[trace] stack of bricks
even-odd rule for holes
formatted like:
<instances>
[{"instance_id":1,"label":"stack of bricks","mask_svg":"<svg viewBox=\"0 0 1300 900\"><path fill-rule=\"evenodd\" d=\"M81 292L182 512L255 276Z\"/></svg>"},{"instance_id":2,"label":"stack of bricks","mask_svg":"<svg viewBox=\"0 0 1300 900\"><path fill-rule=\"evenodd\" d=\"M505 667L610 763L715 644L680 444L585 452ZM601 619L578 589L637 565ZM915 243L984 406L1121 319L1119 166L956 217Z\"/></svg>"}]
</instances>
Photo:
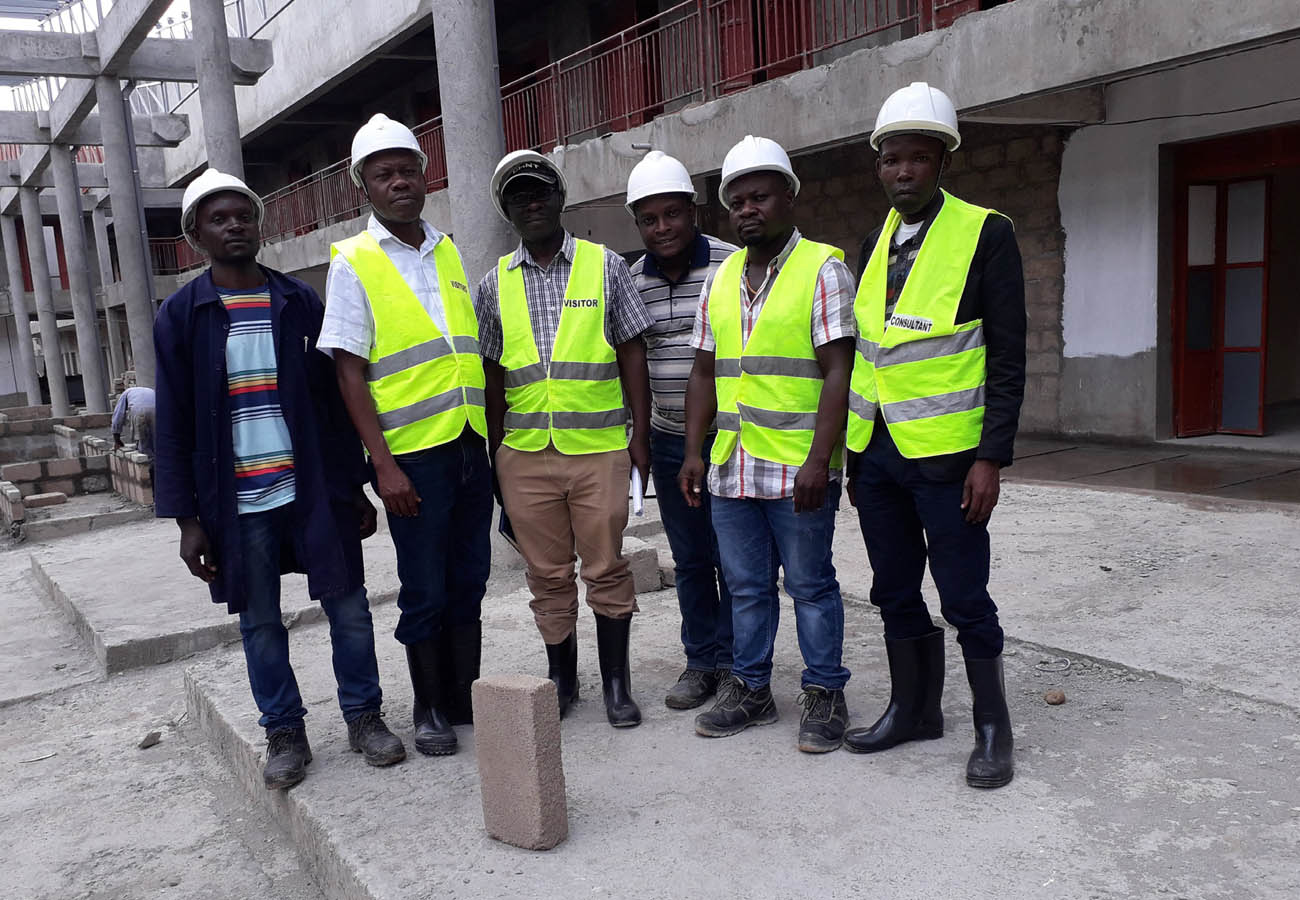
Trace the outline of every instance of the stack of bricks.
<instances>
[{"instance_id":1,"label":"stack of bricks","mask_svg":"<svg viewBox=\"0 0 1300 900\"><path fill-rule=\"evenodd\" d=\"M20 419L15 417L11 409L6 411L7 422L0 423L0 437L14 435L51 434L56 425L62 425L74 429L91 429L106 428L111 425L111 414L107 413L81 415L58 418L30 418Z\"/></svg>"},{"instance_id":2,"label":"stack of bricks","mask_svg":"<svg viewBox=\"0 0 1300 900\"><path fill-rule=\"evenodd\" d=\"M21 531L26 515L22 494L16 485L7 481L0 481L0 520L11 535L17 537Z\"/></svg>"},{"instance_id":3,"label":"stack of bricks","mask_svg":"<svg viewBox=\"0 0 1300 900\"><path fill-rule=\"evenodd\" d=\"M112 489L117 493L137 503L148 505L153 505L153 487L150 468L150 457L146 454L131 450L112 450L106 457L112 480Z\"/></svg>"},{"instance_id":4,"label":"stack of bricks","mask_svg":"<svg viewBox=\"0 0 1300 900\"><path fill-rule=\"evenodd\" d=\"M63 424L54 424L55 450L60 458L70 458L92 456L101 456L107 454L112 447L109 441L91 434L84 434L76 429Z\"/></svg>"},{"instance_id":5,"label":"stack of bricks","mask_svg":"<svg viewBox=\"0 0 1300 900\"><path fill-rule=\"evenodd\" d=\"M60 493L69 496L102 492L110 489L107 460L102 457L82 458L78 457L5 464L0 467L0 479L17 487L23 499L36 494Z\"/></svg>"}]
</instances>

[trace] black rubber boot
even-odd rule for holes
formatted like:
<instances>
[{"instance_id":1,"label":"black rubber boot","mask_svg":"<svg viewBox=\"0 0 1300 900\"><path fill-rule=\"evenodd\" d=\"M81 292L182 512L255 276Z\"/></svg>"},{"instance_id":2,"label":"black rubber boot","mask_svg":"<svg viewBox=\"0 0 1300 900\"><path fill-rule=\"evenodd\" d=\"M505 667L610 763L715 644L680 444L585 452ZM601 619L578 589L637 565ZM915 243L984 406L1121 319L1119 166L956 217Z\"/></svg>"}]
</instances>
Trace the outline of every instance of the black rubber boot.
<instances>
[{"instance_id":1,"label":"black rubber boot","mask_svg":"<svg viewBox=\"0 0 1300 900\"><path fill-rule=\"evenodd\" d=\"M579 700L579 683L577 675L577 663L578 657L576 633L576 627L565 640L556 644L546 644L548 663L548 678L555 683L557 688L560 718L564 718L571 704Z\"/></svg>"},{"instance_id":2,"label":"black rubber boot","mask_svg":"<svg viewBox=\"0 0 1300 900\"><path fill-rule=\"evenodd\" d=\"M937 628L933 632L918 638L886 641L891 681L891 696L888 706L876 723L868 727L848 730L844 737L844 746L854 753L871 753L885 750L907 741L937 739L943 736L943 718L941 708L944 674L944 631Z\"/></svg>"},{"instance_id":3,"label":"black rubber boot","mask_svg":"<svg viewBox=\"0 0 1300 900\"><path fill-rule=\"evenodd\" d=\"M302 781L306 773L306 767L313 759L304 726L293 728L281 728L267 733L268 745L263 773L265 786L271 790L286 789Z\"/></svg>"},{"instance_id":4,"label":"black rubber boot","mask_svg":"<svg viewBox=\"0 0 1300 900\"><path fill-rule=\"evenodd\" d=\"M631 695L629 656L629 642L631 618L615 619L596 614L598 651L607 717L612 726L619 728L639 725L641 721L641 711Z\"/></svg>"},{"instance_id":5,"label":"black rubber boot","mask_svg":"<svg viewBox=\"0 0 1300 900\"><path fill-rule=\"evenodd\" d=\"M443 628L443 650L440 660L443 672L443 683L447 692L444 712L452 725L465 725L473 723L472 696L471 691L472 683L480 676L481 654L481 622L473 622Z\"/></svg>"},{"instance_id":6,"label":"black rubber boot","mask_svg":"<svg viewBox=\"0 0 1300 900\"><path fill-rule=\"evenodd\" d=\"M414 693L413 716L416 749L424 755L450 755L456 752L458 744L455 732L445 714L446 692L440 659L443 655L441 634L436 634L420 643L406 646L407 661Z\"/></svg>"},{"instance_id":7,"label":"black rubber boot","mask_svg":"<svg viewBox=\"0 0 1300 900\"><path fill-rule=\"evenodd\" d=\"M1012 727L1006 703L1002 657L985 660L965 659L966 671L972 694L975 746L968 760L966 778L968 785L978 788L996 788L1008 784L1013 778L1013 738Z\"/></svg>"}]
</instances>

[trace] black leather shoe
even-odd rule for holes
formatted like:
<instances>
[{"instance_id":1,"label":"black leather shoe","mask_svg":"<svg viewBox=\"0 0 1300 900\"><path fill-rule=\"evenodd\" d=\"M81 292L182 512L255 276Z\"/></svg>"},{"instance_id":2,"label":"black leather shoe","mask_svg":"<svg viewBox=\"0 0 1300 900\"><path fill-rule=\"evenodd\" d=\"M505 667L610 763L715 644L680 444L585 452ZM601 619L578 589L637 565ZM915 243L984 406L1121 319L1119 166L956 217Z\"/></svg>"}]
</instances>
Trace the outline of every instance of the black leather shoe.
<instances>
[{"instance_id":1,"label":"black leather shoe","mask_svg":"<svg viewBox=\"0 0 1300 900\"><path fill-rule=\"evenodd\" d=\"M369 711L348 723L348 734L349 746L352 751L362 753L367 764L378 767L391 765L406 759L406 752L404 746L400 739L389 730L383 720L381 712Z\"/></svg>"},{"instance_id":2,"label":"black leather shoe","mask_svg":"<svg viewBox=\"0 0 1300 900\"><path fill-rule=\"evenodd\" d=\"M472 694L472 683L479 678L481 661L481 622L474 622L443 628L443 648L440 658L443 674L443 683L447 693L445 714L452 725L465 725L473 723Z\"/></svg>"},{"instance_id":3,"label":"black leather shoe","mask_svg":"<svg viewBox=\"0 0 1300 900\"><path fill-rule=\"evenodd\" d=\"M286 789L302 781L306 773L306 766L313 761L304 726L293 728L282 728L267 733L268 746L263 774L265 786L271 790Z\"/></svg>"},{"instance_id":4,"label":"black leather shoe","mask_svg":"<svg viewBox=\"0 0 1300 900\"><path fill-rule=\"evenodd\" d=\"M631 617L617 619L595 614L599 662L601 671L604 702L609 723L616 728L637 726L641 721L641 712L631 693L629 655L629 645Z\"/></svg>"},{"instance_id":5,"label":"black leather shoe","mask_svg":"<svg viewBox=\"0 0 1300 900\"><path fill-rule=\"evenodd\" d=\"M416 750L425 755L452 755L458 750L458 743L454 729L443 711L446 694L441 663L441 634L436 634L420 643L406 646L407 661L414 693L413 716Z\"/></svg>"},{"instance_id":6,"label":"black leather shoe","mask_svg":"<svg viewBox=\"0 0 1300 900\"><path fill-rule=\"evenodd\" d=\"M576 627L566 639L556 644L546 644L548 663L548 678L556 684L557 689L560 718L564 717L572 704L579 699L579 683L577 673L578 649L577 649Z\"/></svg>"},{"instance_id":7,"label":"black leather shoe","mask_svg":"<svg viewBox=\"0 0 1300 900\"><path fill-rule=\"evenodd\" d=\"M968 760L966 778L968 785L978 788L996 788L1008 784L1013 778L1013 740L1012 727L1006 702L1002 658L1000 656L987 660L965 660L966 671L972 693L975 746Z\"/></svg>"},{"instance_id":8,"label":"black leather shoe","mask_svg":"<svg viewBox=\"0 0 1300 900\"><path fill-rule=\"evenodd\" d=\"M849 718L843 690L832 690L816 685L805 686L798 703L804 708L801 718L798 739L798 750L808 753L825 753L838 749L841 745Z\"/></svg>"},{"instance_id":9,"label":"black leather shoe","mask_svg":"<svg viewBox=\"0 0 1300 900\"><path fill-rule=\"evenodd\" d=\"M882 751L907 741L937 739L943 736L943 720L941 705L944 677L944 631L937 628L932 632L919 638L900 640L886 640L891 682L891 694L888 706L877 722L869 727L848 730L844 737L844 747L854 753L870 753Z\"/></svg>"},{"instance_id":10,"label":"black leather shoe","mask_svg":"<svg viewBox=\"0 0 1300 900\"><path fill-rule=\"evenodd\" d=\"M779 717L769 685L765 685L753 691L738 677L730 676L719 687L715 704L710 710L697 716L695 722L696 734L707 737L723 737L736 734L751 726L775 723Z\"/></svg>"},{"instance_id":11,"label":"black leather shoe","mask_svg":"<svg viewBox=\"0 0 1300 900\"><path fill-rule=\"evenodd\" d=\"M696 708L703 704L707 699L715 694L720 680L720 672L713 670L697 670L688 668L680 675L676 684L670 689L665 698L665 705L670 708L681 710Z\"/></svg>"}]
</instances>

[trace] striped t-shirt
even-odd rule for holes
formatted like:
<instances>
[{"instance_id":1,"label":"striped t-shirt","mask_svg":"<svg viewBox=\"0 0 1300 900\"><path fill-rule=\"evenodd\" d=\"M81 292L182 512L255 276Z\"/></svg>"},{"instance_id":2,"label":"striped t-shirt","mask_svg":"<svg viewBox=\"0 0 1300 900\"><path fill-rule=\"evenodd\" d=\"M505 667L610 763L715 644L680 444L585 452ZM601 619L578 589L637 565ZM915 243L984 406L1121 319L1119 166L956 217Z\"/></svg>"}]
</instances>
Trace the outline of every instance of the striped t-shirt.
<instances>
[{"instance_id":1,"label":"striped t-shirt","mask_svg":"<svg viewBox=\"0 0 1300 900\"><path fill-rule=\"evenodd\" d=\"M690 266L680 281L670 282L660 271L648 254L630 265L633 280L655 324L644 333L652 397L651 427L676 434L685 434L685 394L695 352L691 339L702 287L707 278L737 247L713 237L697 233L693 246Z\"/></svg>"},{"instance_id":2,"label":"striped t-shirt","mask_svg":"<svg viewBox=\"0 0 1300 900\"><path fill-rule=\"evenodd\" d=\"M271 319L269 289L264 287L258 290L234 292L218 289L230 320L226 349L228 393L231 412L238 513L243 514L267 511L291 502L296 498L292 442L278 399L278 366Z\"/></svg>"}]
</instances>

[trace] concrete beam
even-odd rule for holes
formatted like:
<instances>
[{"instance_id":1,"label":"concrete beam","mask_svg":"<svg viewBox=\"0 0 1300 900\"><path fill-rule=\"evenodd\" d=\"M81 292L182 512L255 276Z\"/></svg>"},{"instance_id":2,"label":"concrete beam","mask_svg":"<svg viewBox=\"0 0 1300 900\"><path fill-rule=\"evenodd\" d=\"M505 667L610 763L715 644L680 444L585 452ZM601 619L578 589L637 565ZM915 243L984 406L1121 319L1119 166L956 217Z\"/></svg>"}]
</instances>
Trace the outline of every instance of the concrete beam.
<instances>
[{"instance_id":1,"label":"concrete beam","mask_svg":"<svg viewBox=\"0 0 1300 900\"><path fill-rule=\"evenodd\" d=\"M145 40L149 31L170 4L170 0L118 0L104 17L95 33L80 36L83 41L83 54L89 48L92 55L97 55L104 71L113 72L123 67L126 61ZM94 79L78 79L67 82L51 104L49 128L55 141L68 141L72 130L95 108L95 95ZM48 164L48 157L42 153L44 158L38 167L42 169Z\"/></svg>"},{"instance_id":2,"label":"concrete beam","mask_svg":"<svg viewBox=\"0 0 1300 900\"><path fill-rule=\"evenodd\" d=\"M92 114L75 127L67 141L55 141L48 128L41 120L47 118L40 113L19 111L0 111L0 143L46 145L56 143L83 146L103 145L98 117ZM132 116L138 146L177 146L189 133L188 116L173 114Z\"/></svg>"},{"instance_id":3,"label":"concrete beam","mask_svg":"<svg viewBox=\"0 0 1300 900\"><path fill-rule=\"evenodd\" d=\"M992 105L983 109L973 110L961 116L962 121L996 124L1039 124L1084 125L1105 122L1106 108L1104 89L1100 84L1072 90L1006 103Z\"/></svg>"},{"instance_id":4,"label":"concrete beam","mask_svg":"<svg viewBox=\"0 0 1300 900\"><path fill-rule=\"evenodd\" d=\"M98 55L99 41L91 35L0 29L0 75L42 77L93 78L107 71ZM126 80L193 82L197 80L193 39L147 38L113 73ZM253 85L270 68L273 57L271 41L231 37L230 42L230 64L234 84Z\"/></svg>"}]
</instances>

